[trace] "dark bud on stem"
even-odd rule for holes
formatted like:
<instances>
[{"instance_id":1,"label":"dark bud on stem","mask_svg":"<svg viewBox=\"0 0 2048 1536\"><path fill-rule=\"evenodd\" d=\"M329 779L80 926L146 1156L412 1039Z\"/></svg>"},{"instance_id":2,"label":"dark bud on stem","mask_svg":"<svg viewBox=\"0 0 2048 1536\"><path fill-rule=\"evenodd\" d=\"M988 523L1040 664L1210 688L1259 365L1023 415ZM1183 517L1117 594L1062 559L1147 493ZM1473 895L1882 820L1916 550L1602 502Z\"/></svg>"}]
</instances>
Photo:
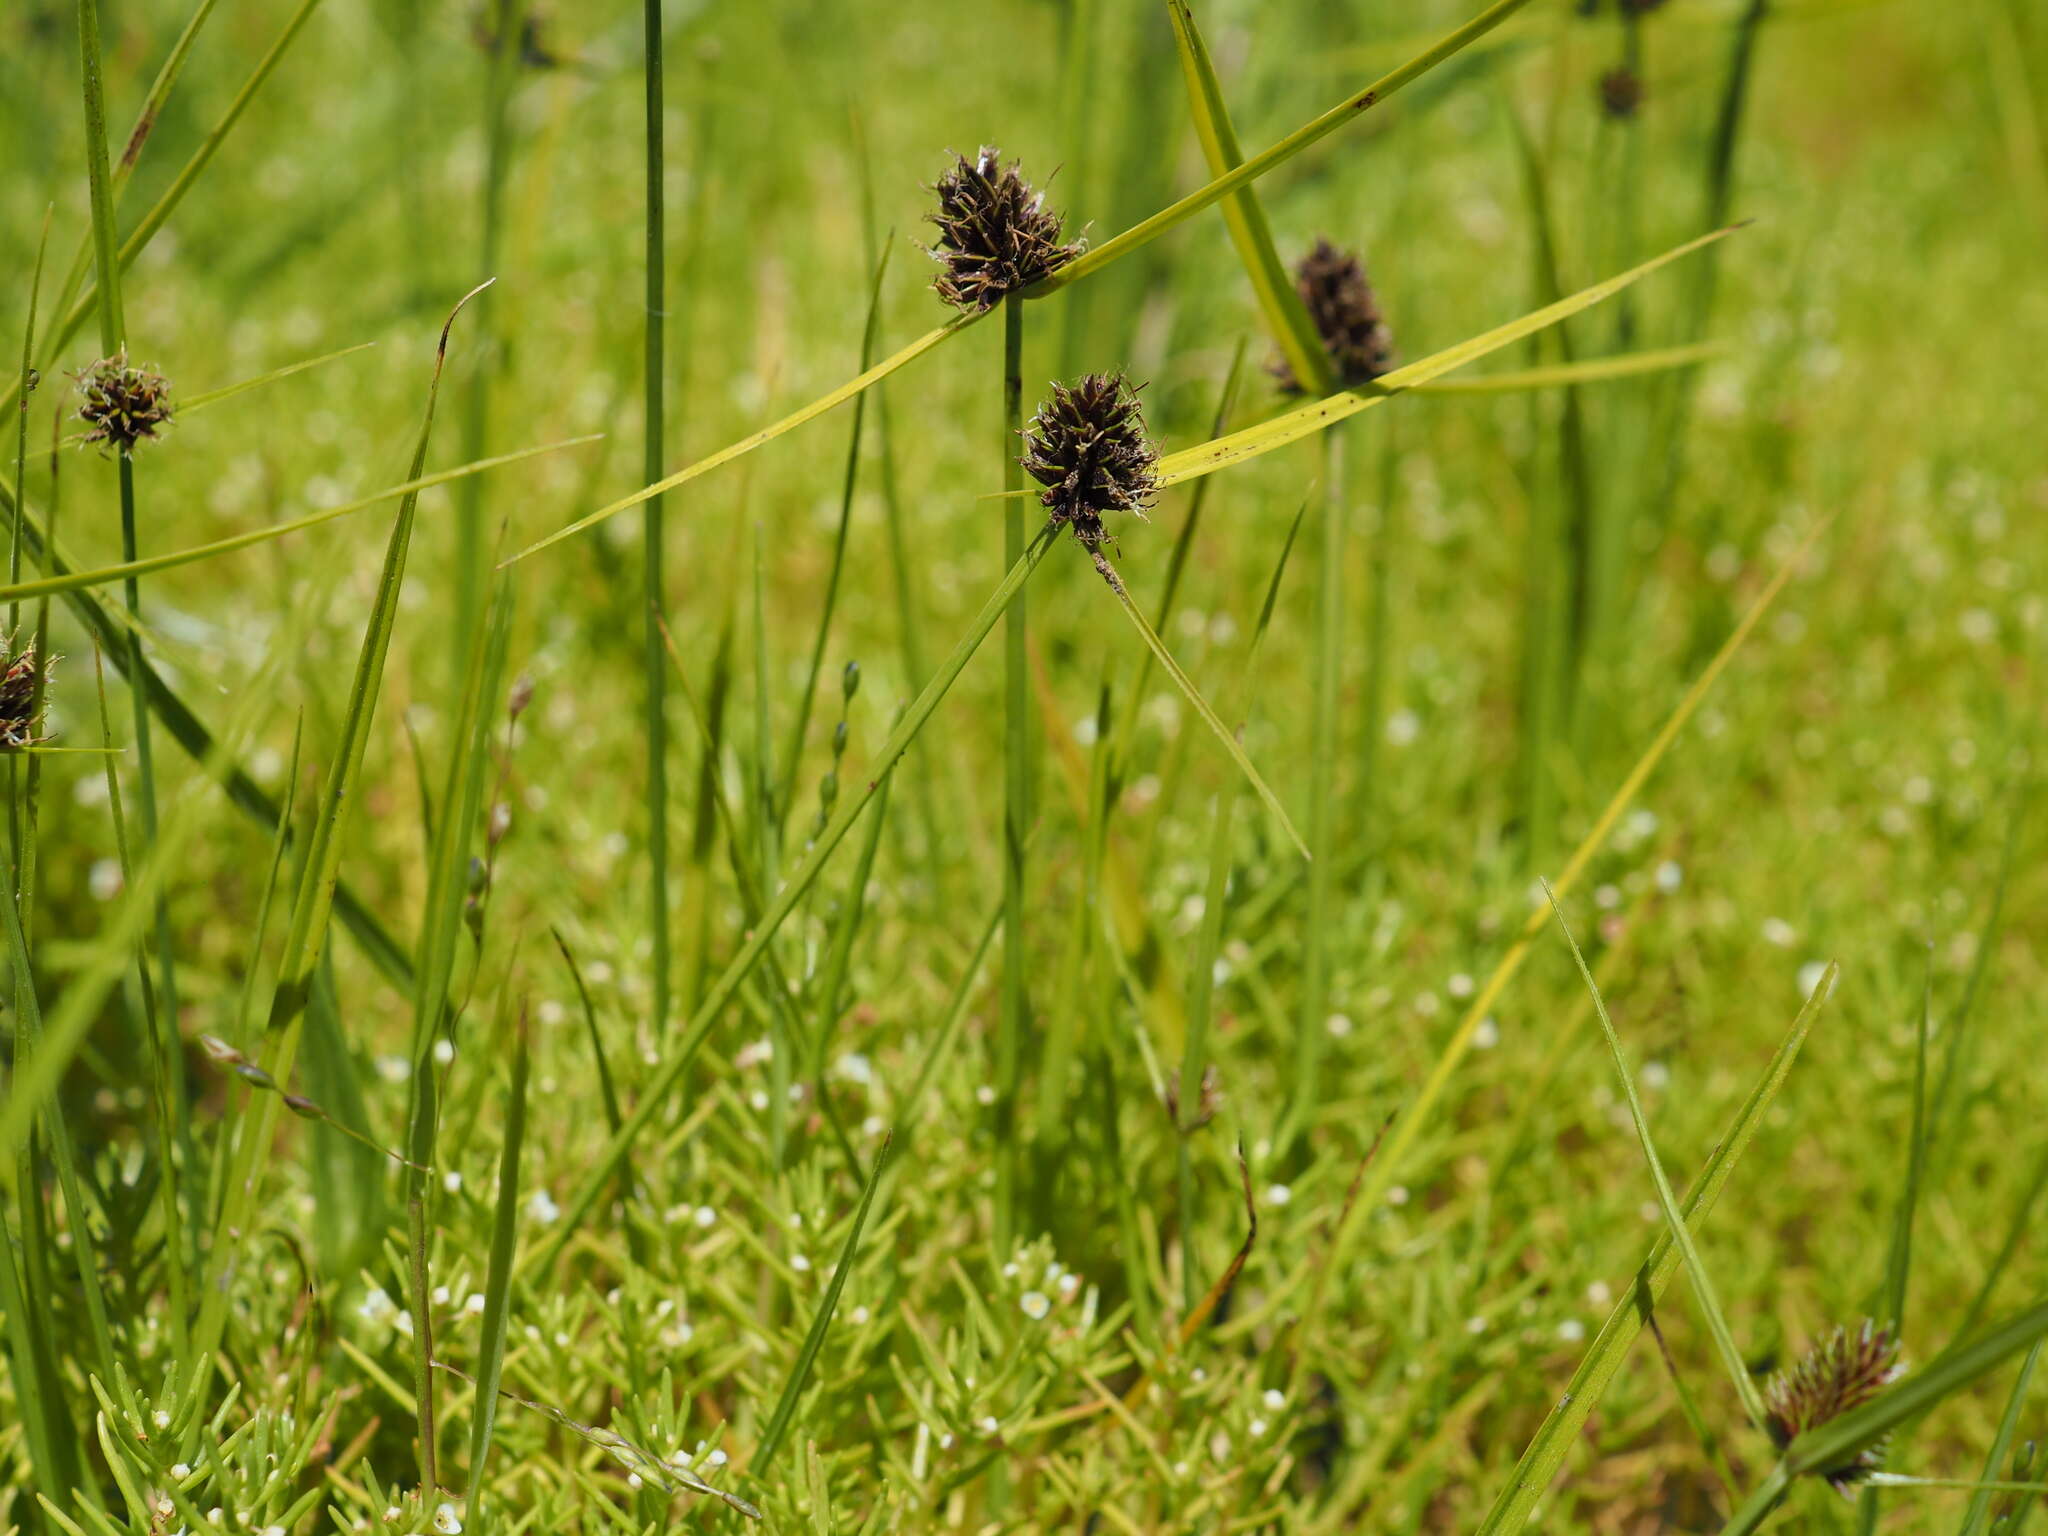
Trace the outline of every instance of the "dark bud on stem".
<instances>
[{"instance_id":1,"label":"dark bud on stem","mask_svg":"<svg viewBox=\"0 0 2048 1536\"><path fill-rule=\"evenodd\" d=\"M11 640L0 648L0 661L4 661L4 671L0 671L0 751L17 751L37 745L49 739L42 730L46 712L46 683L56 657L39 664L33 639L19 652L14 651Z\"/></svg>"},{"instance_id":2,"label":"dark bud on stem","mask_svg":"<svg viewBox=\"0 0 2048 1536\"><path fill-rule=\"evenodd\" d=\"M1024 431L1026 450L1020 461L1024 470L1044 488L1038 498L1055 523L1068 527L1082 544L1093 552L1111 536L1102 514L1127 512L1141 516L1154 499L1157 453L1148 439L1136 390L1121 373L1087 375L1071 386L1055 383Z\"/></svg>"},{"instance_id":3,"label":"dark bud on stem","mask_svg":"<svg viewBox=\"0 0 2048 1536\"><path fill-rule=\"evenodd\" d=\"M168 381L150 368L129 364L125 350L91 365L75 378L81 399L77 414L89 427L84 440L115 448L124 456L131 455L138 441L155 438L172 420Z\"/></svg>"},{"instance_id":4,"label":"dark bud on stem","mask_svg":"<svg viewBox=\"0 0 2048 1536\"><path fill-rule=\"evenodd\" d=\"M1041 279L1081 254L1082 243L1061 243L1062 216L1044 206L1044 196L1018 175L1015 162L1001 166L999 149L984 146L972 163L963 157L932 186L940 207L928 220L940 230L936 243L926 250L944 269L933 285L942 298L963 311L982 314L1004 297Z\"/></svg>"},{"instance_id":5,"label":"dark bud on stem","mask_svg":"<svg viewBox=\"0 0 2048 1536\"><path fill-rule=\"evenodd\" d=\"M1607 117L1616 121L1630 121L1637 115L1645 94L1643 82L1638 74L1626 65L1619 65L1607 71L1600 77L1597 90L1601 107Z\"/></svg>"},{"instance_id":6,"label":"dark bud on stem","mask_svg":"<svg viewBox=\"0 0 2048 1536\"><path fill-rule=\"evenodd\" d=\"M843 698L850 703L857 693L860 683L860 666L857 660L847 662L842 679Z\"/></svg>"},{"instance_id":7,"label":"dark bud on stem","mask_svg":"<svg viewBox=\"0 0 2048 1536\"><path fill-rule=\"evenodd\" d=\"M1897 1360L1898 1341L1889 1328L1879 1328L1867 1319L1855 1334L1840 1326L1815 1346L1792 1369L1773 1378L1765 1394L1766 1429L1780 1451L1803 1433L1830 1422L1873 1398L1905 1369ZM1853 1486L1882 1466L1887 1442L1881 1439L1837 1466L1819 1469L1819 1474L1849 1497Z\"/></svg>"},{"instance_id":8,"label":"dark bud on stem","mask_svg":"<svg viewBox=\"0 0 2048 1536\"><path fill-rule=\"evenodd\" d=\"M1321 339L1339 383L1347 388L1366 383L1388 371L1393 357L1392 339L1359 259L1321 237L1312 250L1295 266L1296 289ZM1271 368L1285 393L1300 393L1303 387L1283 358Z\"/></svg>"}]
</instances>

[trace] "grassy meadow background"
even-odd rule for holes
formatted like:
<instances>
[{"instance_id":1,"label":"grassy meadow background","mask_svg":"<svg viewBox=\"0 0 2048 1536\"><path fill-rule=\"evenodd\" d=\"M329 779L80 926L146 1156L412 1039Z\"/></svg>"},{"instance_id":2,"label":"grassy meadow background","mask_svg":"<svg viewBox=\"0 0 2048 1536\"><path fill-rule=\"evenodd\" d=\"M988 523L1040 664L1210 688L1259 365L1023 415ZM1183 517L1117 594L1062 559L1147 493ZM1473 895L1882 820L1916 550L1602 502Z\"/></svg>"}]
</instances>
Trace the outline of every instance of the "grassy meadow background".
<instances>
[{"instance_id":1,"label":"grassy meadow background","mask_svg":"<svg viewBox=\"0 0 2048 1536\"><path fill-rule=\"evenodd\" d=\"M1584 838L1592 856L1558 900L1601 986L1664 1165L1681 1191L1723 1140L1830 961L1841 972L1696 1242L1743 1360L1760 1383L1834 1326L1899 1315L1909 1364L2048 1290L2043 823L2025 819L2043 700L2048 16L2019 0L1674 0L1638 15L1542 0L1251 185L1288 262L1322 234L1360 254L1405 364L1741 217L1746 228L1452 379L1713 341L1705 362L1572 389L1404 393L1342 428L1162 494L1112 551L1138 605L1157 616L1194 493L1204 500L1161 636L1301 827L1323 796L1318 882L1069 540L1032 577L1020 694L992 634L664 1093L693 1015L831 808L866 790L883 739L1004 576L1003 321L966 328L868 394L666 496L669 1007L659 1010L650 906L643 516L637 507L511 565L486 627L494 564L646 481L643 13L617 0L535 7L522 52L487 46L508 7L393 0L226 0L210 10L119 197L117 239L163 195L299 10L305 24L121 284L129 348L185 400L365 342L375 345L190 411L132 458L137 545L159 555L345 504L408 479L441 326L465 291L496 279L453 323L426 468L602 434L424 494L335 858L340 878L423 972L438 954L457 1013L431 1013L337 923L290 934L397 502L140 580L142 648L298 834L285 850L157 720L145 785L119 656L105 694L132 868L117 847L91 633L64 597L49 606L53 748L7 763L25 933L9 957L6 1212L15 1297L0 1388L0 1531L739 1530L708 1480L791 1532L1719 1530L1773 1467L1682 1275L1558 1453L1515 1509L1516 1466L1667 1226L1587 991L1553 922L1492 998L1482 992ZM1095 246L1209 181L1167 6L1082 1L671 4L665 12L665 454L674 470L820 397L879 357L944 322L922 223L949 152L997 144ZM0 12L0 343L10 381L47 223L20 484L10 405L4 480L83 569L122 560L117 461L75 444L73 375L103 355L95 318L55 344L92 227L76 9L14 0ZM1224 431L1274 415L1273 342L1218 208L1022 309L1025 412L1060 378L1125 368L1168 452ZM1195 12L1245 149L1272 144L1471 17L1458 0L1209 0ZM1925 1479L2026 1479L2045 1398L2012 1358L1905 1427L1887 1466ZM2016 1532L2033 1494L1901 1486L1847 1500L1808 1477L1774 1518L1785 1529ZM192 11L182 0L102 0L100 42L113 158ZM1005 719L1021 697L1031 717L1021 1036L1001 1028ZM273 987L305 961L290 1116L201 1037L265 1061ZM1790 578L1611 826L1600 814L1777 571ZM433 1310L436 1488L421 1489L419 1294ZM72 1028L54 1096L22 1097L42 1026ZM1600 77L1633 56L1643 94L1630 119L1603 110ZM651 1104L622 1171L603 1161L613 1115ZM156 931L141 806L153 798L166 850ZM1169 1096L1193 1027L1214 1089ZM1752 43L1736 133L1718 136L1745 27ZM484 1429L475 1377L513 1391Z\"/></svg>"}]
</instances>

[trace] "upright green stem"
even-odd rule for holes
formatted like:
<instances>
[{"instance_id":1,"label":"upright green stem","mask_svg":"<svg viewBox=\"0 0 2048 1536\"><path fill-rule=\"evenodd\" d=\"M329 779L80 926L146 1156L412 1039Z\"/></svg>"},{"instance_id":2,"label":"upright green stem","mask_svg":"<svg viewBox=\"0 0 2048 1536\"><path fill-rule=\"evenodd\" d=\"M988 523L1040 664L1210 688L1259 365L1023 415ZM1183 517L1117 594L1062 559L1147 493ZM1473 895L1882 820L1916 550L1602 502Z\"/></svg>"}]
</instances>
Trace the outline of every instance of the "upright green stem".
<instances>
[{"instance_id":1,"label":"upright green stem","mask_svg":"<svg viewBox=\"0 0 2048 1536\"><path fill-rule=\"evenodd\" d=\"M519 62L519 37L524 9L523 0L493 0L487 15L495 50L489 56L485 110L486 163L482 189L480 253L480 276L494 276L501 258L503 187L508 159L508 105ZM485 561L483 483L479 476L464 480L457 489L456 643L450 647L452 684L460 687L482 612L482 580ZM498 350L490 319L489 297L478 300L476 364L464 404L463 457L466 462L483 457L488 436L492 380L497 368Z\"/></svg>"},{"instance_id":2,"label":"upright green stem","mask_svg":"<svg viewBox=\"0 0 2048 1536\"><path fill-rule=\"evenodd\" d=\"M1003 942L994 1133L997 1153L996 1249L1006 1255L1012 1243L1019 1156L1014 1143L1023 1036L1027 1026L1023 905L1025 848L1030 815L1029 694L1026 609L1021 591L1005 613L1005 709L1003 883ZM1003 414L999 447L1003 468L1006 567L1014 567L1026 552L1025 506L1018 438L1022 428L1022 306L1014 296L1004 300Z\"/></svg>"},{"instance_id":3,"label":"upright green stem","mask_svg":"<svg viewBox=\"0 0 2048 1536\"><path fill-rule=\"evenodd\" d=\"M87 156L102 354L111 358L124 351L126 340L109 163L97 0L79 0L78 11ZM190 1156L182 1057L177 1040L179 1012L166 896L160 884L155 895L155 935L160 982L161 1016L167 1036L155 1058L167 1075L163 1098L173 1116L177 1140ZM140 862L146 863L158 839L157 800L148 707L144 689L131 681L142 676L142 650L139 623L128 626L126 641L135 725L141 835ZM138 558L133 464L124 446L119 455L119 493L123 557L130 562ZM124 585L129 613L139 620L139 588L132 577ZM174 1262L182 1264L184 1233L167 1230L164 1241L179 1251ZM180 1171L174 1165L161 1171L175 1185Z\"/></svg>"},{"instance_id":4,"label":"upright green stem","mask_svg":"<svg viewBox=\"0 0 2048 1536\"><path fill-rule=\"evenodd\" d=\"M1333 430L1323 433L1323 514L1318 557L1319 581L1315 609L1316 637L1311 722L1310 793L1306 835L1310 854L1301 1007L1297 1030L1294 1091L1288 1119L1288 1140L1297 1143L1304 1138L1320 1092L1322 1045L1328 1011L1331 887L1338 862L1334 855L1332 820L1338 700L1341 667L1342 569L1347 544L1340 434Z\"/></svg>"},{"instance_id":5,"label":"upright green stem","mask_svg":"<svg viewBox=\"0 0 2048 1536\"><path fill-rule=\"evenodd\" d=\"M670 1008L671 969L668 882L666 668L660 631L665 614L663 512L662 497L654 496L644 506L644 675L651 930L655 1029L665 1032ZM665 223L663 177L663 48L661 0L644 0L645 40L646 311L644 369L646 483L655 483L664 475Z\"/></svg>"}]
</instances>

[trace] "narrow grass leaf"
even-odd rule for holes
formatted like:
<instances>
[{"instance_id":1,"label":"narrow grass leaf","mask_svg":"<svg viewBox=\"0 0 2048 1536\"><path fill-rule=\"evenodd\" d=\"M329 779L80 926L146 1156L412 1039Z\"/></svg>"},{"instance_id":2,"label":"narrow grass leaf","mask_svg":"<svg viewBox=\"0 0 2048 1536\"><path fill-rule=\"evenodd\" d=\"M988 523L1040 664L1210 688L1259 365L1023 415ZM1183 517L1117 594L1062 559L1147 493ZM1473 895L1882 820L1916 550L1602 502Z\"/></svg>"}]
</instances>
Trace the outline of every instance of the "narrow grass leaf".
<instances>
[{"instance_id":1,"label":"narrow grass leaf","mask_svg":"<svg viewBox=\"0 0 2048 1536\"><path fill-rule=\"evenodd\" d=\"M1740 225L1714 230L1559 301L1390 372L1368 384L1311 402L1224 438L1162 457L1156 482L1163 488L1249 460L1321 431L1330 426L1577 314L1624 290L1652 272L1731 235Z\"/></svg>"},{"instance_id":2,"label":"narrow grass leaf","mask_svg":"<svg viewBox=\"0 0 2048 1536\"><path fill-rule=\"evenodd\" d=\"M749 1465L750 1474L759 1480L793 1423L797 1405L815 1365L839 1299L852 1268L878 1182L890 1154L891 1138L885 1134L833 1273L796 1360Z\"/></svg>"},{"instance_id":3,"label":"narrow grass leaf","mask_svg":"<svg viewBox=\"0 0 2048 1536\"><path fill-rule=\"evenodd\" d=\"M482 1504L487 1483L485 1476L495 1428L498 1390L504 1360L518 1223L521 1154L525 1135L530 1057L530 1036L526 1008L522 1001L515 1041L511 1080L506 1099L506 1115L477 1358L476 1383L469 1451L469 1510L473 1517Z\"/></svg>"},{"instance_id":4,"label":"narrow grass leaf","mask_svg":"<svg viewBox=\"0 0 2048 1536\"><path fill-rule=\"evenodd\" d=\"M1588 991L1610 1052L1665 1220L1681 1252L1696 1296L1750 1422L1761 1427L1767 1418L1765 1408L1732 1333L1709 1274L1695 1247L1660 1159L1620 1041L1599 988L1548 882L1543 882L1544 891ZM1831 963L1814 990L1823 1000L1831 990L1839 969Z\"/></svg>"},{"instance_id":5,"label":"narrow grass leaf","mask_svg":"<svg viewBox=\"0 0 2048 1536\"><path fill-rule=\"evenodd\" d=\"M1120 577L1109 582L1119 604L1159 664L1180 689L1221 744L1305 860L1310 857L1309 850L1277 796L1247 756L1235 732L1227 727L1172 655L1130 596Z\"/></svg>"}]
</instances>

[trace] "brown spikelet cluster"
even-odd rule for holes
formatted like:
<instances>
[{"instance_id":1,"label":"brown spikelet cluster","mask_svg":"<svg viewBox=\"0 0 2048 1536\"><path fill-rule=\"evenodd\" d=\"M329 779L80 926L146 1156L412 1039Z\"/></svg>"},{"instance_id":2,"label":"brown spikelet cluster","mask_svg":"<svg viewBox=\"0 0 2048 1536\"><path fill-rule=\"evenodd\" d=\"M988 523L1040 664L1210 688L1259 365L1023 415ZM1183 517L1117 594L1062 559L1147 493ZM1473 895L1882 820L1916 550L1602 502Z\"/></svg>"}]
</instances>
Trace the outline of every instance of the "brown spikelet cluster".
<instances>
[{"instance_id":1,"label":"brown spikelet cluster","mask_svg":"<svg viewBox=\"0 0 2048 1536\"><path fill-rule=\"evenodd\" d=\"M1349 388L1369 381L1388 371L1393 355L1392 340L1360 260L1325 238L1319 238L1312 250L1295 265L1296 287L1330 359L1339 383ZM1283 393L1299 393L1303 387L1283 358L1272 367Z\"/></svg>"},{"instance_id":2,"label":"brown spikelet cluster","mask_svg":"<svg viewBox=\"0 0 2048 1536\"><path fill-rule=\"evenodd\" d=\"M126 457L140 441L153 438L173 420L167 379L149 367L130 364L124 350L90 365L76 379L80 400L77 416L90 426L84 440L116 449Z\"/></svg>"},{"instance_id":3,"label":"brown spikelet cluster","mask_svg":"<svg viewBox=\"0 0 2048 1536\"><path fill-rule=\"evenodd\" d=\"M1044 197L1018 174L1016 162L1002 165L998 148L984 146L972 162L961 155L933 187L939 207L928 219L940 231L935 244L926 249L943 270L932 286L949 303L968 313L986 312L1008 294L1029 286L1075 258L1083 248L1080 242L1061 243L1062 216L1045 206Z\"/></svg>"},{"instance_id":4,"label":"brown spikelet cluster","mask_svg":"<svg viewBox=\"0 0 2048 1536\"><path fill-rule=\"evenodd\" d=\"M1038 498L1055 522L1065 526L1092 552L1111 537L1102 515L1110 512L1142 514L1154 497L1157 453L1147 437L1136 391L1120 373L1087 375L1071 385L1052 383L1050 399L1041 405L1024 430L1025 452L1020 461L1026 472L1044 488Z\"/></svg>"},{"instance_id":5,"label":"brown spikelet cluster","mask_svg":"<svg viewBox=\"0 0 2048 1536\"><path fill-rule=\"evenodd\" d=\"M56 658L40 662L33 639L17 653L10 639L0 650L0 660L4 660L4 671L0 671L0 751L16 751L40 744L48 739L42 730L46 713L46 687L49 671Z\"/></svg>"},{"instance_id":6,"label":"brown spikelet cluster","mask_svg":"<svg viewBox=\"0 0 2048 1536\"><path fill-rule=\"evenodd\" d=\"M1627 65L1619 65L1601 74L1597 87L1601 109L1611 120L1624 121L1633 119L1640 109L1645 92L1641 77Z\"/></svg>"},{"instance_id":7,"label":"brown spikelet cluster","mask_svg":"<svg viewBox=\"0 0 2048 1536\"><path fill-rule=\"evenodd\" d=\"M1826 1423L1870 1400L1905 1370L1898 1360L1898 1341L1889 1328L1879 1328L1867 1319L1856 1332L1840 1326L1810 1349L1796 1365L1773 1378L1765 1394L1767 1430L1780 1450L1804 1432ZM1851 1487L1882 1466L1887 1445L1882 1441L1867 1447L1840 1466L1821 1469L1819 1474L1847 1495Z\"/></svg>"}]
</instances>

